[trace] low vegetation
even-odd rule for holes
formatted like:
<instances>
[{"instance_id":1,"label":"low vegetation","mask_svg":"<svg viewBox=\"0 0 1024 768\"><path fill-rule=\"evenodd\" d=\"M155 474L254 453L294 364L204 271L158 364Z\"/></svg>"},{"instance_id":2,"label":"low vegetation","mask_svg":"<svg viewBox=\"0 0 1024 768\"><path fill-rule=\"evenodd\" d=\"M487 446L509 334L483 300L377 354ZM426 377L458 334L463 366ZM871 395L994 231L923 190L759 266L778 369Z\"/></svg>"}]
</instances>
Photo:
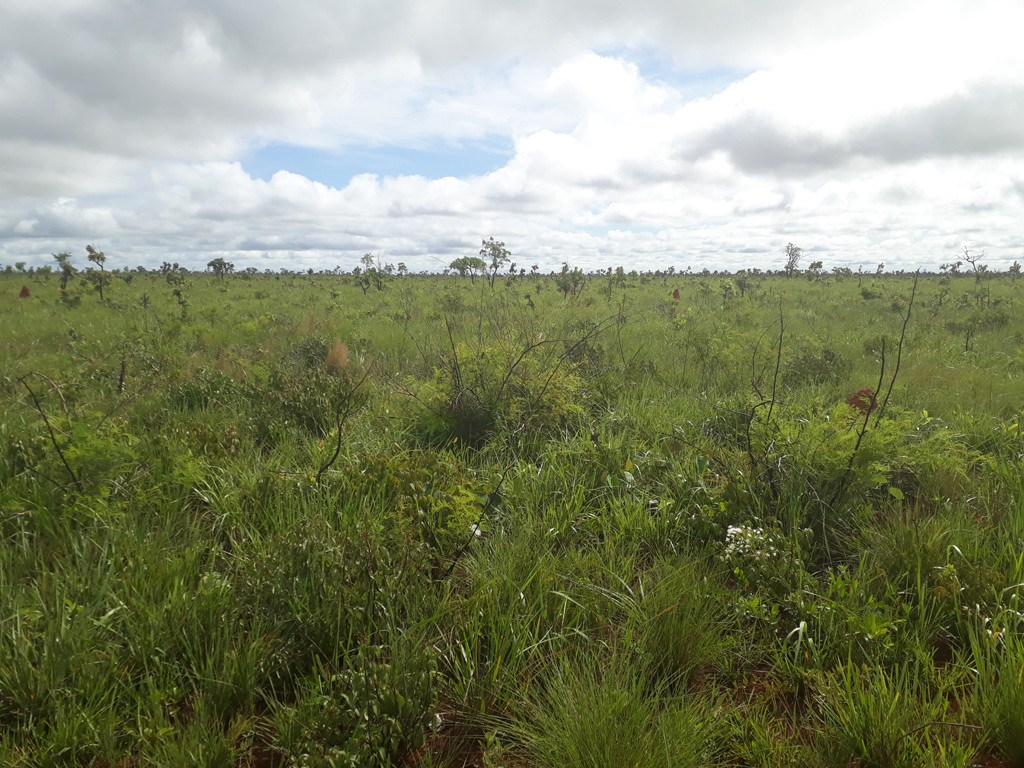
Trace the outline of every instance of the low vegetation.
<instances>
[{"instance_id":1,"label":"low vegetation","mask_svg":"<svg viewBox=\"0 0 1024 768\"><path fill-rule=\"evenodd\" d=\"M789 269L776 275L562 270L548 275L516 268L503 244L492 241L446 275L411 275L370 255L357 272L257 274L218 259L202 274L168 263L156 271L110 269L116 258L89 249L92 268L78 272L69 253L56 256L56 268L0 274L0 764L12 766L487 766L951 767L1024 765L1024 439L1024 298L1018 276L944 266L937 275Z\"/></svg>"}]
</instances>

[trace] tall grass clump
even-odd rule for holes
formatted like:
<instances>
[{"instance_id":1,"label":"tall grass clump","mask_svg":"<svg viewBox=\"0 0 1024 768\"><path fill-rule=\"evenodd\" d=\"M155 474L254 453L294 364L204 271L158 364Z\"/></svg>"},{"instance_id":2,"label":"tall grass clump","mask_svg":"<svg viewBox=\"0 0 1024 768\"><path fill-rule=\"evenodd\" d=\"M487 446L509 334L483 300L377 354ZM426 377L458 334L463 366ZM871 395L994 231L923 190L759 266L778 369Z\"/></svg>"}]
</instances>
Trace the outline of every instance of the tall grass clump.
<instances>
[{"instance_id":1,"label":"tall grass clump","mask_svg":"<svg viewBox=\"0 0 1024 768\"><path fill-rule=\"evenodd\" d=\"M621 656L603 660L585 656L556 661L533 686L531 695L525 700L509 726L509 733L521 747L519 751L527 764L545 768L679 768L714 765L719 749L716 738L719 732L714 699L698 697L663 697L652 691L644 675Z\"/></svg>"},{"instance_id":2,"label":"tall grass clump","mask_svg":"<svg viewBox=\"0 0 1024 768\"><path fill-rule=\"evenodd\" d=\"M665 685L684 689L692 685L699 675L728 667L731 662L730 655L736 648L736 617L730 606L724 587L711 567L695 561L672 558L658 563L628 595L619 598L625 605L628 614L623 626L629 644L635 647L655 687Z\"/></svg>"},{"instance_id":3,"label":"tall grass clump","mask_svg":"<svg viewBox=\"0 0 1024 768\"><path fill-rule=\"evenodd\" d=\"M918 766L964 766L975 752L973 726L960 720L946 696L955 689L956 679L946 682L932 670L908 662L888 672L879 668L846 664L829 676L824 689L822 708L822 729L818 738L816 751L822 765L845 766L855 764L870 768L910 768Z\"/></svg>"},{"instance_id":4,"label":"tall grass clump","mask_svg":"<svg viewBox=\"0 0 1024 768\"><path fill-rule=\"evenodd\" d=\"M1024 766L1024 642L1020 640L1019 626L1012 630L988 629L976 625L971 637L971 657L976 672L975 689L978 721L984 729L987 743L1013 767Z\"/></svg>"}]
</instances>

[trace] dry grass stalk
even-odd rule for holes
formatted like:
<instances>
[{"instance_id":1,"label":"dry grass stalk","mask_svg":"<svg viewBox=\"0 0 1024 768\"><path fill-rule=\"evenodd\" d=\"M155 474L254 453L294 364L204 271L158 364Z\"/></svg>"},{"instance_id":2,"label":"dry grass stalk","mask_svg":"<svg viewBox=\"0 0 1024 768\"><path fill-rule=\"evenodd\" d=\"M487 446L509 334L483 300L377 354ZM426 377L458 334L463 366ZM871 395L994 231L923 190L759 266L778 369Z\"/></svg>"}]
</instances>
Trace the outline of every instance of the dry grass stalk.
<instances>
[{"instance_id":1,"label":"dry grass stalk","mask_svg":"<svg viewBox=\"0 0 1024 768\"><path fill-rule=\"evenodd\" d=\"M334 374L342 372L349 362L349 350L347 346L344 342L337 339L328 352L326 360L326 364L328 372Z\"/></svg>"}]
</instances>

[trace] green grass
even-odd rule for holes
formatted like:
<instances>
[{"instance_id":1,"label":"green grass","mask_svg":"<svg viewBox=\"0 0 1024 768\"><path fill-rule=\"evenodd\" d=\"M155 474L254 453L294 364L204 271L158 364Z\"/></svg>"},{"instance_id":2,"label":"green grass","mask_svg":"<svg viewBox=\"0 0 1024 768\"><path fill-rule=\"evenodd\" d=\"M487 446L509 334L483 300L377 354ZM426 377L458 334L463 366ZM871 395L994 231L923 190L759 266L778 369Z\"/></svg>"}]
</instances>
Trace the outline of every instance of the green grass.
<instances>
[{"instance_id":1,"label":"green grass","mask_svg":"<svg viewBox=\"0 0 1024 768\"><path fill-rule=\"evenodd\" d=\"M614 656L603 659L589 656L582 659L557 662L541 679L534 682L535 692L519 705L509 728L509 739L517 743L525 764L551 768L596 768L603 766L638 768L685 768L712 764L720 749L715 700L706 698L659 695L628 661Z\"/></svg>"},{"instance_id":2,"label":"green grass","mask_svg":"<svg viewBox=\"0 0 1024 768\"><path fill-rule=\"evenodd\" d=\"M1024 551L1022 283L1009 278L920 278L902 352L897 351L913 275L808 280L753 276L743 299L719 275L592 277L576 296L564 296L549 276L475 283L454 277L403 277L368 293L344 275L189 275L179 288L184 307L164 277L151 272L106 287L106 302L74 280L62 298L56 278L0 275L0 762L6 765L453 766L472 761L489 766L966 766L985 759L1023 765L1020 682ZM879 379L885 344L879 409L866 418L846 401Z\"/></svg>"}]
</instances>

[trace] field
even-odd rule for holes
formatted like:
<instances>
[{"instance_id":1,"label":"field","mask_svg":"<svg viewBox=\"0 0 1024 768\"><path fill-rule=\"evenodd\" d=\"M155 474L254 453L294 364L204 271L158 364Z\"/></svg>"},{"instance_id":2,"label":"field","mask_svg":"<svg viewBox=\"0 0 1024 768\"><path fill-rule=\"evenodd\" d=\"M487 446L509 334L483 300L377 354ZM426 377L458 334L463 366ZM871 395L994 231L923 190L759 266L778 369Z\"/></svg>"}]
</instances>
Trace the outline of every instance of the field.
<instances>
[{"instance_id":1,"label":"field","mask_svg":"<svg viewBox=\"0 0 1024 768\"><path fill-rule=\"evenodd\" d=\"M1024 283L1007 274L661 275L390 276L378 286L339 274L187 274L172 269L60 284L60 274L0 274L0 764L7 766L457 766L578 768L1024 766L1024 439Z\"/></svg>"}]
</instances>

